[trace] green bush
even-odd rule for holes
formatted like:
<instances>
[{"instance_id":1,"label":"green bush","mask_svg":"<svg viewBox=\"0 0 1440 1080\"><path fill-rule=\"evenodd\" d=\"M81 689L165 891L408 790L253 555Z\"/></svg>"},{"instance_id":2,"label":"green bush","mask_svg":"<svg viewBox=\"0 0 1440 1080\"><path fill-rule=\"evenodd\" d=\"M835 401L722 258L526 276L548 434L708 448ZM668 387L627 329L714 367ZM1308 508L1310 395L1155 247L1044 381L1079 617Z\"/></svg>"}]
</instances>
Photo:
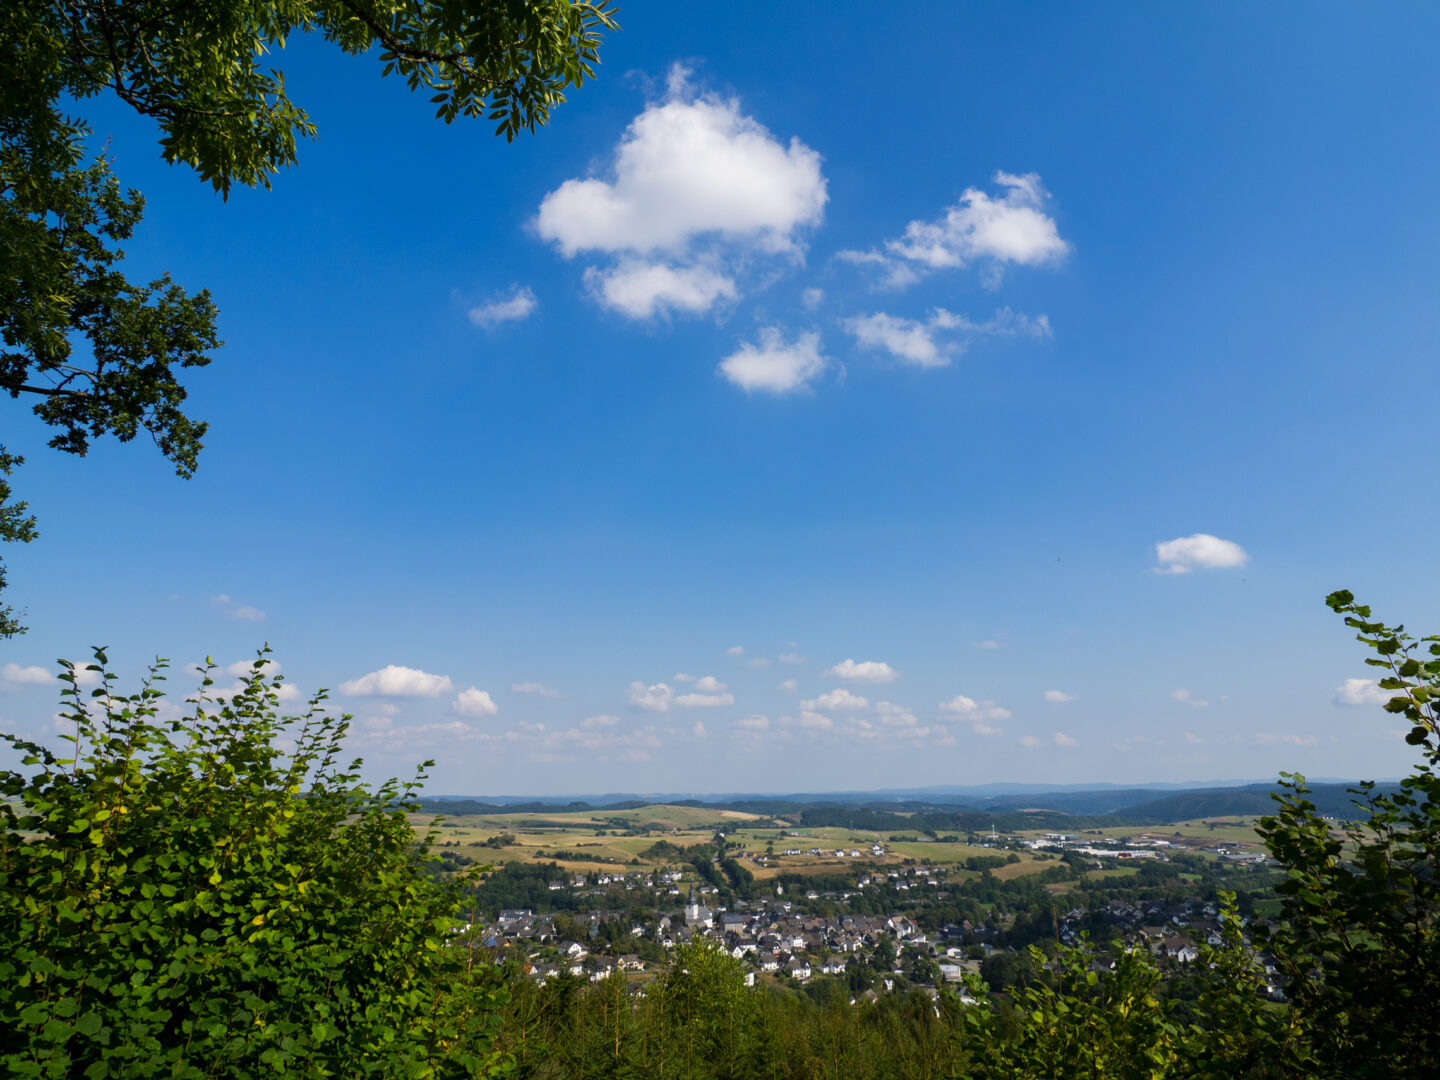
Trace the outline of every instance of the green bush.
<instances>
[{"instance_id":1,"label":"green bush","mask_svg":"<svg viewBox=\"0 0 1440 1080\"><path fill-rule=\"evenodd\" d=\"M457 888L427 874L429 840L417 845L408 819L420 779L369 790L358 781L358 763L338 764L348 718L334 718L317 695L302 718L279 716L279 678L267 678L263 654L234 696L219 700L207 675L188 717L164 702L160 662L133 696L117 694L97 650L100 687L84 697L75 670L66 664L63 718L74 724L72 755L60 760L43 747L7 734L27 771L0 771L0 1075L10 1077L371 1077L453 1077L490 1074L507 1064L492 1046L502 993L492 967L475 961L456 932Z\"/></svg>"}]
</instances>

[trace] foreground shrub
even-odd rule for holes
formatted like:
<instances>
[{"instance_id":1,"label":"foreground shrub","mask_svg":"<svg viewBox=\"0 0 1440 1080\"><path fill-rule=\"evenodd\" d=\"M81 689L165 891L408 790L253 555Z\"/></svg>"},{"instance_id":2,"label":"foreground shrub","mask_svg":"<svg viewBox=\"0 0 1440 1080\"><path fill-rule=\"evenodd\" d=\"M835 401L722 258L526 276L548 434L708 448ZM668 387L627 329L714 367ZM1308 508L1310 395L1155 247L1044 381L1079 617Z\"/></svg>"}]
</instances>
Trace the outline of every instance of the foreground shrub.
<instances>
[{"instance_id":1,"label":"foreground shrub","mask_svg":"<svg viewBox=\"0 0 1440 1080\"><path fill-rule=\"evenodd\" d=\"M504 1068L492 1044L501 992L492 970L452 943L455 890L428 874L428 842L417 846L409 820L419 780L369 790L359 782L358 763L338 764L347 720L330 715L319 696L298 719L279 715L279 682L261 656L234 693L214 694L208 673L189 716L163 700L161 663L134 695L116 694L97 650L98 689L85 696L75 669L66 665L63 719L73 725L71 757L61 759L33 742L2 736L24 755L25 772L0 771L0 1076L11 1077L384 1077L481 1076Z\"/></svg>"}]
</instances>

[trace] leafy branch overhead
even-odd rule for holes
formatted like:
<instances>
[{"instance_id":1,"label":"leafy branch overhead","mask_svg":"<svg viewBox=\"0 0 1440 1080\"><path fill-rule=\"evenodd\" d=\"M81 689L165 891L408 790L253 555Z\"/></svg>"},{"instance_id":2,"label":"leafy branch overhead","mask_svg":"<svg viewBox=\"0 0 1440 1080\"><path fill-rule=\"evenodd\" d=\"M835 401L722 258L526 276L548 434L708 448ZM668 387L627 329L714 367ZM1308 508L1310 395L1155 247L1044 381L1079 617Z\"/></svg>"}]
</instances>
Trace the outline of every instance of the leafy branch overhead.
<instances>
[{"instance_id":1,"label":"leafy branch overhead","mask_svg":"<svg viewBox=\"0 0 1440 1080\"><path fill-rule=\"evenodd\" d=\"M609 0L593 3L574 0L208 0L176 3L172 0L9 0L0 6L0 393L37 400L32 411L57 431L49 445L81 456L106 433L127 442L144 430L183 478L195 470L207 425L187 415L180 369L207 365L219 344L216 307L207 290L190 293L165 275L144 286L130 282L118 268L145 205L139 191L123 190L103 155L91 156L86 144L92 129L74 110L98 95L112 93L157 124L164 160L189 166L224 196L237 184L268 187L273 174L297 161L297 140L314 136L317 127L292 99L272 59L294 34L319 34L350 55L376 51L385 71L430 94L439 118L488 117L508 140L544 124L569 89L594 76L602 33L617 26Z\"/></svg>"}]
</instances>

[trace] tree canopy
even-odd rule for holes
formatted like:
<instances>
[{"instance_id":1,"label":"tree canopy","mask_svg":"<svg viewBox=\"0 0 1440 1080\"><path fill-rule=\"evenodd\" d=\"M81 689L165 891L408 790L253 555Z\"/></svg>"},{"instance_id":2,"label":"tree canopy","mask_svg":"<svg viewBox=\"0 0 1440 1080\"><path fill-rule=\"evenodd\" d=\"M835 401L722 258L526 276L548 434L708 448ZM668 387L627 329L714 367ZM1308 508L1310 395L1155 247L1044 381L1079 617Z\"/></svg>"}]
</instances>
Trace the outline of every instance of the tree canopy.
<instances>
[{"instance_id":1,"label":"tree canopy","mask_svg":"<svg viewBox=\"0 0 1440 1080\"><path fill-rule=\"evenodd\" d=\"M90 125L74 111L99 94L113 94L158 125L163 159L190 167L224 196L237 184L268 187L275 172L296 162L298 141L315 135L315 123L287 94L283 73L269 61L296 34L317 34L351 55L375 51L385 73L431 95L439 119L487 118L507 140L544 124L567 90L593 77L602 32L617 26L609 0L123 0L11 0L0 6L0 392L34 401L33 413L57 431L48 445L80 456L103 434L128 442L144 431L183 477L196 468L207 425L187 415L181 370L206 365L219 344L216 306L207 290L189 292L165 275L144 285L129 281L118 267L145 206L139 191L123 189L105 157L89 150ZM0 479L0 542L33 539L36 526ZM11 608L0 608L0 636L23 630ZM24 460L0 447L0 478Z\"/></svg>"}]
</instances>

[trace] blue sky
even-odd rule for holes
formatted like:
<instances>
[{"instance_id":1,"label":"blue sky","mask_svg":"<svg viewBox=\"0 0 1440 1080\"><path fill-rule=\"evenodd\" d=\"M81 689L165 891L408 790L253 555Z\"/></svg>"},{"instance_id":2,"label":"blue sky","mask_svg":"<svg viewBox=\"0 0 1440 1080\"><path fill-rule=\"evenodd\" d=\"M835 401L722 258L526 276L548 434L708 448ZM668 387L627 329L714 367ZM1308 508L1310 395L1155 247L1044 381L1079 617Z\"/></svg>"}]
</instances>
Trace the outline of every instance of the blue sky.
<instances>
[{"instance_id":1,"label":"blue sky","mask_svg":"<svg viewBox=\"0 0 1440 1080\"><path fill-rule=\"evenodd\" d=\"M181 666L210 654L227 666L266 642L302 694L323 686L357 719L353 745L377 778L437 757L431 790L455 793L828 789L1019 780L1062 782L1397 775L1410 756L1367 685L1361 650L1321 600L1348 586L1386 618L1436 630L1433 380L1440 277L1440 80L1428 52L1440 18L1429 5L1051 6L629 5L599 73L536 135L507 146L482 123L443 125L373 63L294 41L278 61L321 132L270 191L238 191L224 204L185 170L164 167L148 124L103 101L91 111L123 177L150 200L129 261L216 294L226 348L191 380L193 411L213 425L196 478L176 480L151 446L100 444L85 461L46 452L42 428L12 410L5 442L30 458L15 484L41 519L41 541L4 553L32 632L0 645L0 721L31 736L51 731L55 690L33 670L102 643L129 676L155 654L172 658L177 697L194 685Z\"/></svg>"}]
</instances>

